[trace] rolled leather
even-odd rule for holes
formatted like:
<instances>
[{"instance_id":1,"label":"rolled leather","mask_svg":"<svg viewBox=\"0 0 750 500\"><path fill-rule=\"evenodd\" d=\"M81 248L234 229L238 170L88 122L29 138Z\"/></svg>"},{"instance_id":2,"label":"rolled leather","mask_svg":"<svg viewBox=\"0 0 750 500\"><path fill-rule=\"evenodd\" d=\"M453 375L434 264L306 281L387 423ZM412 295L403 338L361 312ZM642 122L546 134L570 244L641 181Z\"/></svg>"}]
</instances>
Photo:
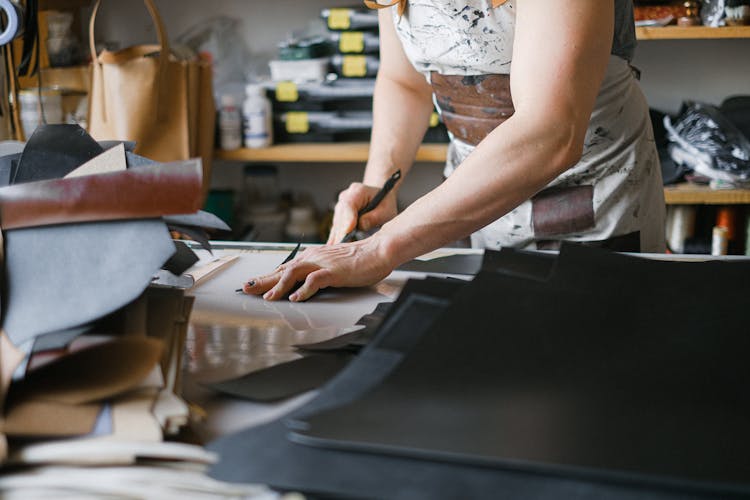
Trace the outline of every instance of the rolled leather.
<instances>
[{"instance_id":1,"label":"rolled leather","mask_svg":"<svg viewBox=\"0 0 750 500\"><path fill-rule=\"evenodd\" d=\"M5 230L52 225L56 224L160 217L164 215L193 213L201 208L202 168L200 158L145 167L131 168L123 171L96 175L23 183L0 188L0 227Z\"/></svg>"}]
</instances>

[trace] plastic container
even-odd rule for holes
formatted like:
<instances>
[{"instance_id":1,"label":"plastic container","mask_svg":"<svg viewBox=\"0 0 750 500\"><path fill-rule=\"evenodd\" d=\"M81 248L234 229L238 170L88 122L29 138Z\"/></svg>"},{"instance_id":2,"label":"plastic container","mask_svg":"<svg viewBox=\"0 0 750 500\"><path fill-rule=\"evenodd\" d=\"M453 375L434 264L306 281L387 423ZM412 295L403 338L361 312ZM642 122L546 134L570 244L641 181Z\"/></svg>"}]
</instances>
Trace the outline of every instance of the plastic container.
<instances>
[{"instance_id":1,"label":"plastic container","mask_svg":"<svg viewBox=\"0 0 750 500\"><path fill-rule=\"evenodd\" d=\"M333 74L329 74L325 82L310 82L300 83L280 82L270 87L274 112L278 114L281 111L331 111L344 109L372 111L372 98L374 91L374 79L348 79L338 78Z\"/></svg>"},{"instance_id":2,"label":"plastic container","mask_svg":"<svg viewBox=\"0 0 750 500\"><path fill-rule=\"evenodd\" d=\"M245 212L260 213L272 213L278 211L281 204L281 196L278 179L278 172L276 166L266 165L249 164L244 167L243 178L243 205Z\"/></svg>"},{"instance_id":3,"label":"plastic container","mask_svg":"<svg viewBox=\"0 0 750 500\"><path fill-rule=\"evenodd\" d=\"M318 223L315 218L314 209L310 206L303 205L299 206L294 206L290 208L288 221L285 227L285 235L287 240L292 242L313 243L318 242Z\"/></svg>"},{"instance_id":4,"label":"plastic container","mask_svg":"<svg viewBox=\"0 0 750 500\"><path fill-rule=\"evenodd\" d=\"M242 114L243 120L243 139L245 147L250 148L261 148L270 146L273 141L273 131L272 108L271 103L266 96L266 89L261 85L251 84L246 86L246 96L243 106Z\"/></svg>"},{"instance_id":5,"label":"plastic container","mask_svg":"<svg viewBox=\"0 0 750 500\"><path fill-rule=\"evenodd\" d=\"M325 21L328 29L334 31L363 30L378 30L378 13L376 10L360 8L326 8L321 11L321 16Z\"/></svg>"},{"instance_id":6,"label":"plastic container","mask_svg":"<svg viewBox=\"0 0 750 500\"><path fill-rule=\"evenodd\" d=\"M361 55L335 54L331 59L331 65L334 72L340 76L346 78L374 78L377 74L379 67L380 61L378 57L374 55Z\"/></svg>"},{"instance_id":7,"label":"plastic container","mask_svg":"<svg viewBox=\"0 0 750 500\"><path fill-rule=\"evenodd\" d=\"M48 35L46 44L49 62L51 67L61 67L77 65L80 61L80 45L73 32L72 27L74 20L73 12L66 12L50 11L47 13Z\"/></svg>"},{"instance_id":8,"label":"plastic container","mask_svg":"<svg viewBox=\"0 0 750 500\"><path fill-rule=\"evenodd\" d=\"M275 116L276 136L279 143L284 142L340 142L365 141L369 139L372 122L372 111L340 111L306 112L290 111L279 113Z\"/></svg>"},{"instance_id":9,"label":"plastic container","mask_svg":"<svg viewBox=\"0 0 750 500\"><path fill-rule=\"evenodd\" d=\"M380 45L378 33L357 31L345 31L343 32L330 32L329 36L330 42L340 54L379 54Z\"/></svg>"},{"instance_id":10,"label":"plastic container","mask_svg":"<svg viewBox=\"0 0 750 500\"><path fill-rule=\"evenodd\" d=\"M272 80L277 82L282 81L290 81L300 83L314 81L320 82L324 81L329 70L329 58L320 58L293 60L273 60L269 61L269 66Z\"/></svg>"},{"instance_id":11,"label":"plastic container","mask_svg":"<svg viewBox=\"0 0 750 500\"><path fill-rule=\"evenodd\" d=\"M315 36L301 39L292 39L281 42L278 46L278 55L280 60L288 61L291 60L300 60L320 58L330 55L332 46L329 40L321 36Z\"/></svg>"},{"instance_id":12,"label":"plastic container","mask_svg":"<svg viewBox=\"0 0 750 500\"><path fill-rule=\"evenodd\" d=\"M219 134L219 147L223 150L233 150L241 148L243 143L242 118L240 111L236 104L234 97L231 95L222 95L221 97L218 120Z\"/></svg>"},{"instance_id":13,"label":"plastic container","mask_svg":"<svg viewBox=\"0 0 750 500\"><path fill-rule=\"evenodd\" d=\"M23 132L26 140L32 135L37 126L43 123L42 115L48 124L55 124L64 123L64 117L62 103L62 92L57 89L42 88L44 89L31 89L20 91L18 97L21 111L20 116Z\"/></svg>"},{"instance_id":14,"label":"plastic container","mask_svg":"<svg viewBox=\"0 0 750 500\"><path fill-rule=\"evenodd\" d=\"M249 212L244 214L242 221L245 228L245 233L240 238L245 241L266 242L280 242L284 241L284 229L287 216L286 212L279 210L279 211L268 213L259 213Z\"/></svg>"}]
</instances>

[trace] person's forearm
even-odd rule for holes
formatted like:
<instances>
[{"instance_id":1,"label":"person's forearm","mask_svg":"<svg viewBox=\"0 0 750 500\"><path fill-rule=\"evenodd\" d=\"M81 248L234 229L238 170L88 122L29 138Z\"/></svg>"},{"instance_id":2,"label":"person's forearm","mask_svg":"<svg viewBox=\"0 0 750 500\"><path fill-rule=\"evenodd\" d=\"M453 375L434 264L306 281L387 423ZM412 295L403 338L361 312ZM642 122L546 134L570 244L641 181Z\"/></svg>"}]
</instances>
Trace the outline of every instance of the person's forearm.
<instances>
[{"instance_id":1,"label":"person's forearm","mask_svg":"<svg viewBox=\"0 0 750 500\"><path fill-rule=\"evenodd\" d=\"M520 116L514 116L490 134L445 182L412 204L397 217L383 226L376 236L394 267L446 244L463 238L507 213L540 190L558 175L575 163L580 152L578 145L580 139L574 136L574 132L563 127L551 132L547 125L531 123Z\"/></svg>"},{"instance_id":2,"label":"person's forearm","mask_svg":"<svg viewBox=\"0 0 750 500\"><path fill-rule=\"evenodd\" d=\"M430 116L433 110L431 95L426 86L422 88L413 88L380 74L376 83L373 104L373 116L374 120L371 138L370 151L363 181L366 185L379 186L396 170L400 169L404 175L410 169L429 123Z\"/></svg>"}]
</instances>

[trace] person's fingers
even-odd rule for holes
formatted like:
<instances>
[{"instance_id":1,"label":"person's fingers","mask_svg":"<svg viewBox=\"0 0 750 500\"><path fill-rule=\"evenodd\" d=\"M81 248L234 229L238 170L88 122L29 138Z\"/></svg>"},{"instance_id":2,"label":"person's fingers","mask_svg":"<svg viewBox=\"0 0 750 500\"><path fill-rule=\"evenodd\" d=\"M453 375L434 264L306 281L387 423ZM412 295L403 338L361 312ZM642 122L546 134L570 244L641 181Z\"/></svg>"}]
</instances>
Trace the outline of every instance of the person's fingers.
<instances>
[{"instance_id":1,"label":"person's fingers","mask_svg":"<svg viewBox=\"0 0 750 500\"><path fill-rule=\"evenodd\" d=\"M369 231L381 226L393 218L397 215L397 206L395 197L392 194L383 199L381 203L371 211L359 217L358 227L363 231Z\"/></svg>"},{"instance_id":2,"label":"person's fingers","mask_svg":"<svg viewBox=\"0 0 750 500\"><path fill-rule=\"evenodd\" d=\"M338 202L335 208L331 232L329 238L329 243L332 244L340 243L344 236L349 232L354 229L357 222L357 210L346 200Z\"/></svg>"},{"instance_id":3,"label":"person's fingers","mask_svg":"<svg viewBox=\"0 0 750 500\"><path fill-rule=\"evenodd\" d=\"M283 272L281 269L277 269L272 273L259 277L254 278L243 284L243 292L247 294L259 295L264 293L277 284Z\"/></svg>"},{"instance_id":4,"label":"person's fingers","mask_svg":"<svg viewBox=\"0 0 750 500\"><path fill-rule=\"evenodd\" d=\"M295 302L299 302L307 300L320 290L331 285L332 276L330 271L326 269L320 269L320 270L310 273L305 280L301 287L289 296L289 300Z\"/></svg>"},{"instance_id":5,"label":"person's fingers","mask_svg":"<svg viewBox=\"0 0 750 500\"><path fill-rule=\"evenodd\" d=\"M307 273L306 269L310 267L300 263L295 263L287 267L281 272L280 277L273 287L265 293L264 292L263 298L270 301L280 299L290 292L297 282L304 280Z\"/></svg>"},{"instance_id":6,"label":"person's fingers","mask_svg":"<svg viewBox=\"0 0 750 500\"><path fill-rule=\"evenodd\" d=\"M358 228L364 231L368 231L373 228L378 226L382 216L378 211L372 211L362 216L359 220Z\"/></svg>"},{"instance_id":7,"label":"person's fingers","mask_svg":"<svg viewBox=\"0 0 750 500\"><path fill-rule=\"evenodd\" d=\"M360 183L352 183L349 188L340 193L334 212L331 231L328 239L327 244L331 244L340 243L344 236L356 228L358 220L358 211L367 204L372 195L371 188Z\"/></svg>"}]
</instances>

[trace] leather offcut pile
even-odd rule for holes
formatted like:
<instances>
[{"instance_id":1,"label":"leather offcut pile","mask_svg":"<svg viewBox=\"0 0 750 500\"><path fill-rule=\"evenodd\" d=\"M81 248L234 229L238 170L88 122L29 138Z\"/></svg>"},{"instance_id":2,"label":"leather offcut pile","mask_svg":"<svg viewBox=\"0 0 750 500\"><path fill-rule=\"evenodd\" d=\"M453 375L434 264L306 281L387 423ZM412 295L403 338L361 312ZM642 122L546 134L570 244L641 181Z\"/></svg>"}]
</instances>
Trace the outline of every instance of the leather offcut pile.
<instances>
[{"instance_id":1,"label":"leather offcut pile","mask_svg":"<svg viewBox=\"0 0 750 500\"><path fill-rule=\"evenodd\" d=\"M193 300L183 289L153 284L165 266L179 274L195 260L185 245L172 240L170 232L174 225L199 235L204 227L223 228L223 223L200 211L202 179L200 159L160 165L132 153L132 144L96 142L76 125L40 126L27 143L2 143L0 164L0 220L3 241L2 270L2 313L0 317L0 462L4 468L0 483L3 498L30 498L64 494L78 498L109 496L140 497L205 493L219 497L268 493L264 487L226 485L208 478L201 471L216 458L202 447L173 440L190 418L191 409L180 396L181 359ZM97 466L95 474L86 466Z\"/></svg>"}]
</instances>

